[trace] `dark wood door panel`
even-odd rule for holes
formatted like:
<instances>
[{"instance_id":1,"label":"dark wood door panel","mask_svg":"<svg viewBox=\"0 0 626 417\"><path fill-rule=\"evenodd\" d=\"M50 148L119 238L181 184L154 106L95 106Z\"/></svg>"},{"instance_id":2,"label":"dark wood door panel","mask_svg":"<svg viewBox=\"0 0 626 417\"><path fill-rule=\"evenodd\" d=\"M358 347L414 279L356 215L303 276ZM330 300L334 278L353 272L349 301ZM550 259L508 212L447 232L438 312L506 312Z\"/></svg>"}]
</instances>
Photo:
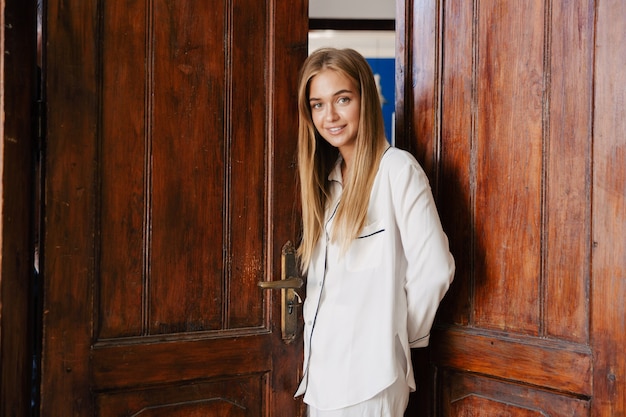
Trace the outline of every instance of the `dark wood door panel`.
<instances>
[{"instance_id":1,"label":"dark wood door panel","mask_svg":"<svg viewBox=\"0 0 626 417\"><path fill-rule=\"evenodd\" d=\"M118 3L103 3L102 86L102 132L100 140L100 210L98 251L100 255L99 293L101 321L98 337L105 338L199 331L261 326L263 318L262 296L255 283L263 279L266 207L265 203L267 170L266 145L267 124L264 110L268 105L266 55L267 8L262 1L242 10L204 3L186 2L132 2L132 21L127 10Z\"/></svg>"},{"instance_id":2,"label":"dark wood door panel","mask_svg":"<svg viewBox=\"0 0 626 417\"><path fill-rule=\"evenodd\" d=\"M443 317L450 322L537 336L547 336L583 344L588 343L588 303L590 256L587 240L590 232L590 172L591 164L590 131L593 25L590 3L560 3L549 9L543 1L534 1L521 8L511 2L493 3L446 2L442 16L446 30L441 37L443 55L440 88L430 87L433 95L440 90L441 111L439 172L441 188L438 192L444 225L453 236L451 240L458 266L457 279L444 305Z\"/></svg>"},{"instance_id":3,"label":"dark wood door panel","mask_svg":"<svg viewBox=\"0 0 626 417\"><path fill-rule=\"evenodd\" d=\"M176 340L165 342L152 342L139 340L132 344L126 345L119 343L108 346L97 345L92 351L92 371L93 389L98 391L128 389L144 386L163 384L173 381L190 381L223 378L228 376L255 373L259 374L267 372L272 369L272 358L267 333L263 334L233 337L223 336L219 338L196 340ZM294 369L294 375L298 371Z\"/></svg>"},{"instance_id":4,"label":"dark wood door panel","mask_svg":"<svg viewBox=\"0 0 626 417\"><path fill-rule=\"evenodd\" d=\"M568 342L506 335L485 331L456 329L437 331L433 334L433 342L437 349L431 349L431 355L434 362L444 367L482 374L522 384L531 385L584 397L590 397L593 391L592 374L592 356L590 348L584 345L575 345Z\"/></svg>"},{"instance_id":5,"label":"dark wood door panel","mask_svg":"<svg viewBox=\"0 0 626 417\"><path fill-rule=\"evenodd\" d=\"M477 326L538 335L541 307L540 282L537 278L541 272L541 247L542 145L544 138L542 128L543 97L545 71L543 67L544 51L543 46L545 6L543 1L529 1L522 7L515 7L513 3L479 2L478 9L474 11L478 33L473 41L478 53L474 68L476 93L474 98L476 131L473 138L474 166L473 180L475 184L474 211L475 238L484 256L474 263L474 296L473 319ZM453 115L443 114L446 121Z\"/></svg>"},{"instance_id":6,"label":"dark wood door panel","mask_svg":"<svg viewBox=\"0 0 626 417\"><path fill-rule=\"evenodd\" d=\"M530 386L514 384L480 375L457 372L442 369L439 376L441 391L440 399L441 415L460 417L489 417L493 416L504 417L569 417L573 416L582 417L590 415L590 400L544 390Z\"/></svg>"},{"instance_id":7,"label":"dark wood door panel","mask_svg":"<svg viewBox=\"0 0 626 417\"><path fill-rule=\"evenodd\" d=\"M266 376L261 374L228 379L222 379L210 382L199 381L191 384L180 384L120 392L103 393L96 396L97 414L102 416L157 417L257 417L263 416L262 409L264 391L267 381Z\"/></svg>"}]
</instances>

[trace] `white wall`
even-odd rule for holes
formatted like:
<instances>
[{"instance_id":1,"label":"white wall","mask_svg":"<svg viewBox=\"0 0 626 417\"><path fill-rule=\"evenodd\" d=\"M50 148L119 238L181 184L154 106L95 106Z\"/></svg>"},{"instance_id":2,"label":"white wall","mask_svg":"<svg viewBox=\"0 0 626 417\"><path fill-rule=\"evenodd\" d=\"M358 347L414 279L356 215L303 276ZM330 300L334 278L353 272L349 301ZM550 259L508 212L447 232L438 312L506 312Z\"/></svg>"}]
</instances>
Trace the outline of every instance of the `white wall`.
<instances>
[{"instance_id":1,"label":"white wall","mask_svg":"<svg viewBox=\"0 0 626 417\"><path fill-rule=\"evenodd\" d=\"M356 50L367 57L386 58L395 58L395 32L391 31L347 31L319 30L309 32L309 53L321 47L351 48Z\"/></svg>"},{"instance_id":2,"label":"white wall","mask_svg":"<svg viewBox=\"0 0 626 417\"><path fill-rule=\"evenodd\" d=\"M309 0L309 14L310 18L345 19L366 19L389 20L395 19L395 4L396 0Z\"/></svg>"},{"instance_id":3,"label":"white wall","mask_svg":"<svg viewBox=\"0 0 626 417\"><path fill-rule=\"evenodd\" d=\"M317 30L309 32L309 52L324 46L331 46L341 48L350 47L369 57L390 58L395 57L395 33L391 31L350 31ZM323 19L362 19L395 20L395 8L396 0L309 0L309 17Z\"/></svg>"}]
</instances>

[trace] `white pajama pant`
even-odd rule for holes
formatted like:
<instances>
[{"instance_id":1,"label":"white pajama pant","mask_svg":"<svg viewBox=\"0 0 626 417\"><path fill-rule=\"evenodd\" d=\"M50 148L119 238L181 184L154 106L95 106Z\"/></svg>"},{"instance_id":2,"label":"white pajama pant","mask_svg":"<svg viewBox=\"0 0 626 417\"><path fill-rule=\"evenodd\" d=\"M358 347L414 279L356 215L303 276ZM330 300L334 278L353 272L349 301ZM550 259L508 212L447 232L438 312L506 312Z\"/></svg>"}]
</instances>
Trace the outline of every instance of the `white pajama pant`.
<instances>
[{"instance_id":1,"label":"white pajama pant","mask_svg":"<svg viewBox=\"0 0 626 417\"><path fill-rule=\"evenodd\" d=\"M403 417L405 411L408 404L409 394L409 388L406 382L403 378L398 378L393 384L372 398L357 404L343 408L334 410L319 410L312 406L308 406L308 417Z\"/></svg>"}]
</instances>

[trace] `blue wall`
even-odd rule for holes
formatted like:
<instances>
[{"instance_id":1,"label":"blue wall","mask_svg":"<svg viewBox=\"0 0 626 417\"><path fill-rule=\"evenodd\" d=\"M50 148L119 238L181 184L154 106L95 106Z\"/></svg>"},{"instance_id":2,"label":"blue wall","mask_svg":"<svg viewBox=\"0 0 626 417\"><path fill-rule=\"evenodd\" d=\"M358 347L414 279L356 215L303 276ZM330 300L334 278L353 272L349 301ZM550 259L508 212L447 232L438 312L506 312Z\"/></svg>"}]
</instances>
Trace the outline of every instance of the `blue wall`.
<instances>
[{"instance_id":1,"label":"blue wall","mask_svg":"<svg viewBox=\"0 0 626 417\"><path fill-rule=\"evenodd\" d=\"M374 74L380 74L380 83L382 94L385 100L382 109L385 126L385 133L389 142L393 143L392 130L392 125L395 109L395 59L391 58L366 58L366 59L370 65Z\"/></svg>"}]
</instances>

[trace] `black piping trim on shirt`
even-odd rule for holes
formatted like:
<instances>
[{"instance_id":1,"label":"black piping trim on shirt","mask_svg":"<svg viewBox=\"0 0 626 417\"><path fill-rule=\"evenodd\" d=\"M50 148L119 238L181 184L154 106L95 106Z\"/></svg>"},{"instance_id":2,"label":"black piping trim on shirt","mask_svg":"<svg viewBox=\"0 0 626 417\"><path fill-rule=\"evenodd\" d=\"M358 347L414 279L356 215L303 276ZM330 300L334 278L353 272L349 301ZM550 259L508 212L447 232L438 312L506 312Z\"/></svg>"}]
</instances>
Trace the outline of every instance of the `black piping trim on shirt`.
<instances>
[{"instance_id":1,"label":"black piping trim on shirt","mask_svg":"<svg viewBox=\"0 0 626 417\"><path fill-rule=\"evenodd\" d=\"M427 335L420 337L419 338L409 342L409 344L412 344L424 339L428 338L430 335L431 334L427 334Z\"/></svg>"},{"instance_id":2,"label":"black piping trim on shirt","mask_svg":"<svg viewBox=\"0 0 626 417\"><path fill-rule=\"evenodd\" d=\"M381 229L379 230L374 232L367 235L357 237L357 239L361 239L370 237L377 234L381 233L385 231L385 229Z\"/></svg>"},{"instance_id":3,"label":"black piping trim on shirt","mask_svg":"<svg viewBox=\"0 0 626 417\"><path fill-rule=\"evenodd\" d=\"M303 378L307 378L307 389L308 387L308 382L310 362L310 358L312 353L312 341L315 328L319 311L322 295L325 288L326 276L327 269L328 247L328 235L326 229L331 220L333 219L337 211L339 205L339 201L333 211L333 212L327 221L324 226L324 236L326 239L325 251L324 260L324 271L321 283L321 287L318 298L315 313L311 325L311 330L309 338L309 349L307 361L307 366L304 371Z\"/></svg>"}]
</instances>

